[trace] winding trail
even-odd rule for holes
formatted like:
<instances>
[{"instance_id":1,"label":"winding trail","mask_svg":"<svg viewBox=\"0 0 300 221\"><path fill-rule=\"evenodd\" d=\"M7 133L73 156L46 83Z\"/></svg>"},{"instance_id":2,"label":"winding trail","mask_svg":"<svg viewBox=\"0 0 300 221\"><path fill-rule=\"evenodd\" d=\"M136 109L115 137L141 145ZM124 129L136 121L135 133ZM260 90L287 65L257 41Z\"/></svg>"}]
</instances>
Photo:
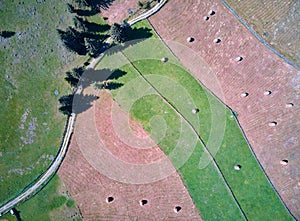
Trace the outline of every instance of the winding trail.
<instances>
[{"instance_id":1,"label":"winding trail","mask_svg":"<svg viewBox=\"0 0 300 221\"><path fill-rule=\"evenodd\" d=\"M0 211L0 216L1 216L9 212L13 208L19 204L27 200L36 194L49 182L56 172L61 164L67 152L67 151L71 136L73 133L76 118L76 114L73 112L69 118L68 117L66 129L62 144L58 153L55 159L47 170L38 181L25 191L14 198L7 203L1 206ZM127 22L130 26L140 21L149 17L159 11L163 5L168 1L166 0L162 0L156 5L151 9L143 14ZM87 68L94 68L98 64L102 57L101 54L98 57L93 59L90 64ZM112 38L108 38L105 42L109 44L113 43L112 42ZM80 93L82 89L79 87L76 92L77 94Z\"/></svg>"}]
</instances>

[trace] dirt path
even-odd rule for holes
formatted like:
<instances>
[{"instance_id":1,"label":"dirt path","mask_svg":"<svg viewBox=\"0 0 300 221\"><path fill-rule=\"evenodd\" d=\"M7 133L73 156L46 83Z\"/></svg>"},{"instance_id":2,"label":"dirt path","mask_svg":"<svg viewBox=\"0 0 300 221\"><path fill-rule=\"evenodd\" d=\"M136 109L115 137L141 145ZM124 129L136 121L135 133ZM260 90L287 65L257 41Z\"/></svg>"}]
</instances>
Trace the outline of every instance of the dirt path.
<instances>
[{"instance_id":1,"label":"dirt path","mask_svg":"<svg viewBox=\"0 0 300 221\"><path fill-rule=\"evenodd\" d=\"M253 149L264 169L285 203L296 218L300 219L300 167L299 163L300 155L299 147L300 143L299 136L300 132L299 83L299 72L264 46L230 13L220 1L188 1L170 0L159 13L150 18L150 21L158 33L166 42L185 67L206 86L234 110L238 112L238 119ZM195 56L199 56L209 64L216 78L214 82L210 80L211 76L202 76L201 69L196 61ZM171 40L186 46L189 50L183 51ZM288 160L288 164L284 166L279 163L284 159ZM187 37L194 37L194 42L187 42ZM276 126L268 126L272 121L276 122ZM214 10L215 15L209 15L209 10ZM221 87L221 91L216 90L217 83ZM247 97L240 96L245 92L249 93ZM219 43L213 42L217 38L221 39ZM237 61L236 57L242 57L242 61ZM293 107L289 107L289 103L293 103ZM269 95L265 91L272 91ZM206 15L209 19L205 20ZM193 55L190 49L194 51Z\"/></svg>"}]
</instances>

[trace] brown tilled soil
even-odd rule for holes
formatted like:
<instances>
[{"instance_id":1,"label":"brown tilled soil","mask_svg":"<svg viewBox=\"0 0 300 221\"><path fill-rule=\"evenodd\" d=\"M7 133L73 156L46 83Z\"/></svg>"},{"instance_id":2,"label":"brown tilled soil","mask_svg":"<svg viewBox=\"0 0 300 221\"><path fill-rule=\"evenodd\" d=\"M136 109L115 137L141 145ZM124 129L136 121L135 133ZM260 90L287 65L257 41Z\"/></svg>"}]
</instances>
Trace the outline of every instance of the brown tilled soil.
<instances>
[{"instance_id":1,"label":"brown tilled soil","mask_svg":"<svg viewBox=\"0 0 300 221\"><path fill-rule=\"evenodd\" d=\"M299 163L300 155L300 141L299 137L300 131L300 107L299 98L300 72L291 67L257 40L223 5L220 1L202 1L198 0L192 1L170 0L159 12L149 19L159 35L163 38L185 67L189 69L193 75L201 81L228 105L238 113L238 119L254 151L270 179L286 204L296 218L300 220L300 167ZM208 64L217 80L212 81L201 73L201 63L194 62L190 48ZM189 50L185 51L181 49L169 40L175 41L187 46ZM283 159L288 159L288 165L284 166L279 163ZM270 121L276 121L277 125L273 127L268 125ZM189 36L194 37L194 41L190 43L186 42ZM239 56L243 56L243 60L239 62L234 59ZM249 97L240 97L243 92L249 93ZM209 10L215 10L215 15L208 15ZM264 95L265 90L271 90L271 95ZM214 43L215 38L220 38L221 43ZM286 103L294 103L293 107L286 107ZM218 91L216 85L220 85L221 90ZM204 16L209 16L209 20L205 20Z\"/></svg>"},{"instance_id":2,"label":"brown tilled soil","mask_svg":"<svg viewBox=\"0 0 300 221\"><path fill-rule=\"evenodd\" d=\"M110 9L101 11L101 16L109 18L108 19L108 23L111 24L115 22L120 24L125 19L129 17L128 9L135 10L138 8L137 3L139 1L135 0L115 0L109 8Z\"/></svg>"},{"instance_id":3,"label":"brown tilled soil","mask_svg":"<svg viewBox=\"0 0 300 221\"><path fill-rule=\"evenodd\" d=\"M233 0L227 0L230 6L235 9L238 13L250 26L254 28L256 32L260 34L265 40L299 66L300 64L300 38L299 38L300 2L296 0L283 1L265 0L263 1L259 0L255 0L244 2Z\"/></svg>"},{"instance_id":4,"label":"brown tilled soil","mask_svg":"<svg viewBox=\"0 0 300 221\"><path fill-rule=\"evenodd\" d=\"M84 115L83 121L78 117L76 123L82 125L76 125L74 134L67 155L58 172L59 176L63 180L81 212L84 220L202 220L178 174L174 173L164 179L154 182L146 184L129 184L119 182L109 178L101 173L87 161L82 152L84 149L80 148L76 139L76 128L89 127L83 123L89 124L89 117L93 118L97 128L98 134L106 149L114 156L124 161L137 164L153 162L165 156L156 144L153 147L153 141L146 139L152 149L138 149L132 148L123 142L114 131L112 120L112 107L117 107L108 92L101 92L100 97L95 103L94 107L81 114ZM135 136L143 138L148 136L140 124L129 118L130 126ZM120 122L126 122L128 118L125 112L121 110L116 110L117 116L113 116ZM149 200L147 204L142 206L138 203L143 199ZM174 212L175 206L181 206L182 208L178 213ZM107 203L106 201L109 196L114 198L113 202ZM88 135L85 142L90 142ZM95 144L95 153L97 153L97 147ZM110 165L112 171L115 165ZM127 136L126 142L130 142Z\"/></svg>"}]
</instances>

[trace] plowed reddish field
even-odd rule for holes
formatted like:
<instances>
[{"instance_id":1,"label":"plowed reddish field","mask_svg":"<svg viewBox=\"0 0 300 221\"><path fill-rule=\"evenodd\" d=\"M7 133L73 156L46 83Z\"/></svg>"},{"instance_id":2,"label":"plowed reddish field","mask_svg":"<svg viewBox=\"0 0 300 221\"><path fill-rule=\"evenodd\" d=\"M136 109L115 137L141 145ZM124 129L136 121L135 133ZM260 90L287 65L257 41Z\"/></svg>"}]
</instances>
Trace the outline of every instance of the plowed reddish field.
<instances>
[{"instance_id":1,"label":"plowed reddish field","mask_svg":"<svg viewBox=\"0 0 300 221\"><path fill-rule=\"evenodd\" d=\"M107 177L98 170L93 167L86 159L76 141L76 128L75 133L70 145L67 155L58 173L60 177L64 182L73 198L79 207L84 220L202 220L178 174L174 173L167 178L146 184L136 184L122 183ZM114 102L111 97L107 92L102 92L99 99L92 107L82 115L95 117L95 121L99 136L107 149L113 155L124 161L131 163L147 163L155 161L160 158L166 157L156 144L150 149L133 149L120 140L114 131L111 116L111 109ZM138 136L146 136L147 134L140 124L130 118L130 125L134 132ZM127 117L126 113L120 109L117 113L119 113L118 118L122 121L121 117ZM144 198L149 202L142 206L138 202ZM180 206L181 210L177 213L174 210L175 206ZM109 203L106 201L108 197L113 197L113 201ZM89 126L81 123L81 127ZM114 170L114 165L110 165L111 169ZM85 142L89 142L89 137L87 137ZM97 152L96 145L95 147L95 153Z\"/></svg>"}]
</instances>

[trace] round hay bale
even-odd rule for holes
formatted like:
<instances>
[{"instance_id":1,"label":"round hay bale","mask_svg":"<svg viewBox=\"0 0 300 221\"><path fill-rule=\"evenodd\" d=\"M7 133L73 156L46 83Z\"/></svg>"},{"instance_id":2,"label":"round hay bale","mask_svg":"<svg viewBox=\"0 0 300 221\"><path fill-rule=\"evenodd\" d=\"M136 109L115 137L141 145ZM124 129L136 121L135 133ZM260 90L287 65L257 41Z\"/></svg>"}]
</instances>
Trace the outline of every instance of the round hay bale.
<instances>
[{"instance_id":1,"label":"round hay bale","mask_svg":"<svg viewBox=\"0 0 300 221\"><path fill-rule=\"evenodd\" d=\"M177 206L174 208L174 212L177 213L181 211L182 207L181 206Z\"/></svg>"},{"instance_id":2,"label":"round hay bale","mask_svg":"<svg viewBox=\"0 0 300 221\"><path fill-rule=\"evenodd\" d=\"M235 60L237 62L239 62L243 60L243 57L239 56L240 57L236 57Z\"/></svg>"},{"instance_id":3,"label":"round hay bale","mask_svg":"<svg viewBox=\"0 0 300 221\"><path fill-rule=\"evenodd\" d=\"M54 93L54 95L58 96L59 95L59 91L57 90L55 90Z\"/></svg>"},{"instance_id":4,"label":"round hay bale","mask_svg":"<svg viewBox=\"0 0 300 221\"><path fill-rule=\"evenodd\" d=\"M199 110L198 108L194 108L193 110L192 108L192 113L195 114L196 114L200 111Z\"/></svg>"},{"instance_id":5,"label":"round hay bale","mask_svg":"<svg viewBox=\"0 0 300 221\"><path fill-rule=\"evenodd\" d=\"M293 107L295 105L292 103L286 103L286 107L289 108Z\"/></svg>"},{"instance_id":6,"label":"round hay bale","mask_svg":"<svg viewBox=\"0 0 300 221\"><path fill-rule=\"evenodd\" d=\"M194 38L192 37L188 37L187 40L187 42L193 42L194 40Z\"/></svg>"},{"instance_id":7,"label":"round hay bale","mask_svg":"<svg viewBox=\"0 0 300 221\"><path fill-rule=\"evenodd\" d=\"M247 97L249 94L250 93L244 92L241 94L241 97Z\"/></svg>"},{"instance_id":8,"label":"round hay bale","mask_svg":"<svg viewBox=\"0 0 300 221\"><path fill-rule=\"evenodd\" d=\"M147 201L149 200L144 199L140 200L139 204L141 205L139 206L144 206L145 205L149 202Z\"/></svg>"},{"instance_id":9,"label":"round hay bale","mask_svg":"<svg viewBox=\"0 0 300 221\"><path fill-rule=\"evenodd\" d=\"M210 15L215 15L215 11L213 10L211 10L207 13Z\"/></svg>"},{"instance_id":10,"label":"round hay bale","mask_svg":"<svg viewBox=\"0 0 300 221\"><path fill-rule=\"evenodd\" d=\"M277 122L273 121L271 123L270 121L268 125L271 127L273 127L277 125Z\"/></svg>"},{"instance_id":11,"label":"round hay bale","mask_svg":"<svg viewBox=\"0 0 300 221\"><path fill-rule=\"evenodd\" d=\"M168 61L168 58L164 57L161 59L161 63L162 62L164 63Z\"/></svg>"},{"instance_id":12,"label":"round hay bale","mask_svg":"<svg viewBox=\"0 0 300 221\"><path fill-rule=\"evenodd\" d=\"M234 170L238 170L237 171L241 169L241 165L235 165L234 168Z\"/></svg>"},{"instance_id":13,"label":"round hay bale","mask_svg":"<svg viewBox=\"0 0 300 221\"><path fill-rule=\"evenodd\" d=\"M203 19L204 21L208 21L209 19L209 17L208 16L204 16Z\"/></svg>"},{"instance_id":14,"label":"round hay bale","mask_svg":"<svg viewBox=\"0 0 300 221\"><path fill-rule=\"evenodd\" d=\"M269 96L267 95L271 95L272 92L268 90L267 89L264 93L264 95Z\"/></svg>"},{"instance_id":15,"label":"round hay bale","mask_svg":"<svg viewBox=\"0 0 300 221\"><path fill-rule=\"evenodd\" d=\"M114 201L114 197L110 196L106 198L106 202L108 203L112 203Z\"/></svg>"},{"instance_id":16,"label":"round hay bale","mask_svg":"<svg viewBox=\"0 0 300 221\"><path fill-rule=\"evenodd\" d=\"M216 38L215 40L214 38L214 43L218 44L222 41L221 40L220 38Z\"/></svg>"},{"instance_id":17,"label":"round hay bale","mask_svg":"<svg viewBox=\"0 0 300 221\"><path fill-rule=\"evenodd\" d=\"M280 164L284 166L288 165L288 160L284 159L285 160L281 160L280 163Z\"/></svg>"}]
</instances>

